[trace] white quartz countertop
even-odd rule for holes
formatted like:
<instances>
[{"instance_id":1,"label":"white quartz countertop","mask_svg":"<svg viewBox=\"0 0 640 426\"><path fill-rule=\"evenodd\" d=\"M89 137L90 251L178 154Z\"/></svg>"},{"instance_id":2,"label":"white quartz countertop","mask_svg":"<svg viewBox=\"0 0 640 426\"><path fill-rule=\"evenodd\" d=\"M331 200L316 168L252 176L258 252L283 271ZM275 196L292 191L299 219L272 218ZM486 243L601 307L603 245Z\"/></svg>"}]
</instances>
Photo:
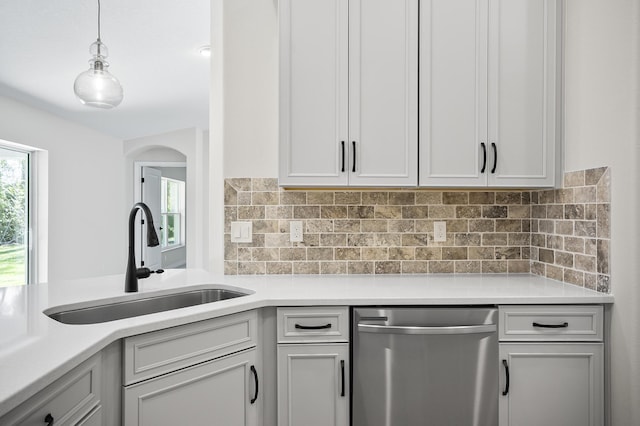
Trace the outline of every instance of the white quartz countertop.
<instances>
[{"instance_id":1,"label":"white quartz countertop","mask_svg":"<svg viewBox=\"0 0 640 426\"><path fill-rule=\"evenodd\" d=\"M131 294L124 293L124 275L117 275L72 281L16 287L0 288L0 417L115 340L133 335L267 306L360 305L465 305L532 304L590 304L613 303L613 296L532 275L454 275L353 275L331 276L308 275L266 276L228 276L211 274L200 270L170 270L139 282L140 292ZM207 304L92 325L66 325L48 318L43 311L63 305L78 307L99 303L108 303L124 298L136 298L211 285L228 288L238 288L252 294L243 297Z\"/></svg>"}]
</instances>

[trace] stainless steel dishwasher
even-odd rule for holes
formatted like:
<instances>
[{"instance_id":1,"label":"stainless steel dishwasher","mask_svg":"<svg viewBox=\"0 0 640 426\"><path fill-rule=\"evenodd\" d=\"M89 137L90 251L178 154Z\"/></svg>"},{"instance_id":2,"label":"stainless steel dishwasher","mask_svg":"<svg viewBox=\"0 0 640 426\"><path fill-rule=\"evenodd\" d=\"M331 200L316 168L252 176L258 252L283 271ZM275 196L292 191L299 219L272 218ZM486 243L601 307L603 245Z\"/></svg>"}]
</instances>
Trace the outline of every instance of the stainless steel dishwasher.
<instances>
[{"instance_id":1,"label":"stainless steel dishwasher","mask_svg":"<svg viewBox=\"0 0 640 426\"><path fill-rule=\"evenodd\" d=\"M354 308L352 320L352 426L496 426L498 422L498 368L497 309L490 307L382 308Z\"/></svg>"}]
</instances>

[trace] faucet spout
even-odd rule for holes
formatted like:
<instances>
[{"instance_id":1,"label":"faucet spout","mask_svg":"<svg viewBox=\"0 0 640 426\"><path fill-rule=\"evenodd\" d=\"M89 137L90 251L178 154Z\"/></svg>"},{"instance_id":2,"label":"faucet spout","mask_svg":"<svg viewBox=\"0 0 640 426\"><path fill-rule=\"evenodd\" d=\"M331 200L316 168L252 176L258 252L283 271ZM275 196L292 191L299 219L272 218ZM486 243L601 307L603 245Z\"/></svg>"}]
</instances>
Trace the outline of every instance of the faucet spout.
<instances>
[{"instance_id":1,"label":"faucet spout","mask_svg":"<svg viewBox=\"0 0 640 426\"><path fill-rule=\"evenodd\" d=\"M147 224L147 246L154 247L159 245L158 237L155 229L151 212L148 206L141 202L139 202L134 205L129 214L128 231L128 259L125 280L125 292L138 292L138 272L136 264L134 247L135 245L135 218L138 210L142 210L146 218Z\"/></svg>"}]
</instances>

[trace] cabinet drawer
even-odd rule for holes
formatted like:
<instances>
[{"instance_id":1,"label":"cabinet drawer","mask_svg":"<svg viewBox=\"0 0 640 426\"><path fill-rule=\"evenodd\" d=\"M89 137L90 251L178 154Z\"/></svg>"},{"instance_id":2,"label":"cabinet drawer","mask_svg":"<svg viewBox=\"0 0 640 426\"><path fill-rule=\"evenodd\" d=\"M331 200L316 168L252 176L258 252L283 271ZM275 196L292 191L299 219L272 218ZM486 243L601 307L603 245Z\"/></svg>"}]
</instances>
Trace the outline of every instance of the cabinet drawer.
<instances>
[{"instance_id":1,"label":"cabinet drawer","mask_svg":"<svg viewBox=\"0 0 640 426\"><path fill-rule=\"evenodd\" d=\"M58 380L41 391L1 419L0 424L9 425L40 426L46 424L51 419L56 426L74 425L90 412L100 402L101 382L101 355L97 354Z\"/></svg>"},{"instance_id":2,"label":"cabinet drawer","mask_svg":"<svg viewBox=\"0 0 640 426\"><path fill-rule=\"evenodd\" d=\"M502 306L498 309L500 313L499 328L499 340L504 341L602 341L603 335L603 306Z\"/></svg>"},{"instance_id":3,"label":"cabinet drawer","mask_svg":"<svg viewBox=\"0 0 640 426\"><path fill-rule=\"evenodd\" d=\"M295 308L278 308L277 318L278 317L277 331L279 343L288 342L296 342L300 343L309 342L348 342L349 338L348 307L297 307Z\"/></svg>"},{"instance_id":4,"label":"cabinet drawer","mask_svg":"<svg viewBox=\"0 0 640 426\"><path fill-rule=\"evenodd\" d=\"M248 348L256 346L257 338L257 311L251 311L161 330L124 339L124 384L127 385L147 379Z\"/></svg>"},{"instance_id":5,"label":"cabinet drawer","mask_svg":"<svg viewBox=\"0 0 640 426\"><path fill-rule=\"evenodd\" d=\"M76 426L99 426L103 424L102 417L102 406L97 406L96 408L78 423Z\"/></svg>"}]
</instances>

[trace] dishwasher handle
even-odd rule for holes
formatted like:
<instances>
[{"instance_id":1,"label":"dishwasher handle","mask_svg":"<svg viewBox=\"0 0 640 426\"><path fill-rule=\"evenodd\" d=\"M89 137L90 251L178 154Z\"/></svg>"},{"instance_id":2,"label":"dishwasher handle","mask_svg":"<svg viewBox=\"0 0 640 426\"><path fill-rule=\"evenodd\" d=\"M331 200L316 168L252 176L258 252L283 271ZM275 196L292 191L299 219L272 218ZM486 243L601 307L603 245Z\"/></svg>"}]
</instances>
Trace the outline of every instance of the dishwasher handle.
<instances>
[{"instance_id":1,"label":"dishwasher handle","mask_svg":"<svg viewBox=\"0 0 640 426\"><path fill-rule=\"evenodd\" d=\"M358 324L358 331L361 332L385 334L423 335L441 335L464 334L468 334L491 333L496 332L497 328L495 324L459 326L393 326L366 324Z\"/></svg>"}]
</instances>

